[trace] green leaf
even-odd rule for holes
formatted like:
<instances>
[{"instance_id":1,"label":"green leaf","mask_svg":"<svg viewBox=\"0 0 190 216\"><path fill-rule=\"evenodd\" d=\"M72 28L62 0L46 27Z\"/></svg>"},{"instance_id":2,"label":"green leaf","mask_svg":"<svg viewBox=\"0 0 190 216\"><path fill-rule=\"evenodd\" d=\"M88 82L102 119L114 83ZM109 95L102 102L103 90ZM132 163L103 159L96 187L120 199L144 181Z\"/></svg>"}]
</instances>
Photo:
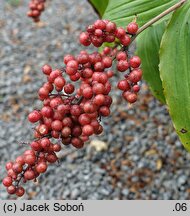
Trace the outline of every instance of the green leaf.
<instances>
[{"instance_id":1,"label":"green leaf","mask_svg":"<svg viewBox=\"0 0 190 216\"><path fill-rule=\"evenodd\" d=\"M142 61L143 77L147 82L148 83L153 94L153 95L163 103L165 103L165 98L163 92L162 82L160 78L159 65L159 52L161 39L163 35L164 31L166 27L166 22L162 22L158 25L156 25L152 26L138 36L136 40L137 42L137 55L139 55L140 56Z\"/></svg>"},{"instance_id":2,"label":"green leaf","mask_svg":"<svg viewBox=\"0 0 190 216\"><path fill-rule=\"evenodd\" d=\"M100 17L102 17L108 4L109 0L89 0L89 2L93 7L97 13L98 13Z\"/></svg>"},{"instance_id":3,"label":"green leaf","mask_svg":"<svg viewBox=\"0 0 190 216\"><path fill-rule=\"evenodd\" d=\"M109 0L108 6L107 7L103 16L104 19L108 19L112 21L116 22L117 25L124 27L126 27L127 24L132 21L136 14L137 16L137 23L141 26L146 23L154 17L156 16L171 6L178 2L178 0L134 0Z\"/></svg>"},{"instance_id":4,"label":"green leaf","mask_svg":"<svg viewBox=\"0 0 190 216\"><path fill-rule=\"evenodd\" d=\"M161 44L160 55L160 74L162 82L164 88L164 92L166 100L173 123L181 141L187 150L190 151L190 0L184 4L185 5L174 13L165 33L164 33Z\"/></svg>"}]
</instances>

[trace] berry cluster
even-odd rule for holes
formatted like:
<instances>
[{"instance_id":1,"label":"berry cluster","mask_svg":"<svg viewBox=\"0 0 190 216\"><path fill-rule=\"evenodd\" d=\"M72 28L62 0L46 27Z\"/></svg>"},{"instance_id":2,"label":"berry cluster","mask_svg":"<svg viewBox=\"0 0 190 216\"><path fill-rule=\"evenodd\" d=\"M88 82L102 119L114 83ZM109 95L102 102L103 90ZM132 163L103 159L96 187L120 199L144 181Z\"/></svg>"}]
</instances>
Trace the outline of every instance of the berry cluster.
<instances>
[{"instance_id":1,"label":"berry cluster","mask_svg":"<svg viewBox=\"0 0 190 216\"><path fill-rule=\"evenodd\" d=\"M108 20L98 20L92 25L88 26L85 32L82 32L79 39L80 39L80 43L84 45L84 46L88 46L92 43L95 47L99 47L105 42L111 43L116 41L124 46L128 46L129 45L131 41L131 37L129 36L136 34L136 33L138 29L138 25L134 22L130 23L127 27L127 34L124 28L120 27L117 28L116 24L115 23Z\"/></svg>"},{"instance_id":2,"label":"berry cluster","mask_svg":"<svg viewBox=\"0 0 190 216\"><path fill-rule=\"evenodd\" d=\"M137 56L129 57L128 51L128 47L131 42L131 37L136 34L138 30L138 26L136 22L132 22L128 24L127 29L127 33L123 27L117 27L115 23L107 20L97 20L94 24L87 27L86 32L82 32L80 36L80 43L84 45L84 46L88 46L92 44L97 47L101 47L104 42L108 42L110 43L114 42L118 43L123 46L121 50L114 49L110 49L109 47L104 48L103 53L103 58L102 62L96 63L100 66L99 70L107 66L110 67L112 64L113 56L115 56L117 63L117 69L119 72L123 72L127 71L128 72L124 75L125 79L119 81L117 87L123 91L122 97L130 103L136 102L137 98L137 94L141 88L138 84L142 77L142 70L139 68L141 64L141 59Z\"/></svg>"},{"instance_id":3,"label":"berry cluster","mask_svg":"<svg viewBox=\"0 0 190 216\"><path fill-rule=\"evenodd\" d=\"M117 54L116 58L118 62L117 63L117 67L118 71L122 72L128 71L124 76L124 79L119 81L117 86L123 93L122 95L124 99L128 101L129 103L133 103L136 102L137 98L137 94L140 90L140 86L138 84L142 77L142 71L139 67L141 63L141 61L139 57L138 56L134 56L127 60L127 57L126 52L121 51Z\"/></svg>"},{"instance_id":4,"label":"berry cluster","mask_svg":"<svg viewBox=\"0 0 190 216\"><path fill-rule=\"evenodd\" d=\"M29 4L29 9L30 9L27 13L28 17L31 17L34 21L35 22L39 22L40 20L40 16L43 11L44 11L45 7L45 1L47 0L31 0Z\"/></svg>"},{"instance_id":5,"label":"berry cluster","mask_svg":"<svg viewBox=\"0 0 190 216\"><path fill-rule=\"evenodd\" d=\"M70 55L65 56L64 61L66 65L65 68L53 70L49 65L45 65L42 69L43 73L47 76L47 81L38 91L39 99L43 101L43 106L41 110L34 110L28 117L29 121L33 123L38 122L40 123L35 127L35 137L40 138L44 136L49 136L56 139L60 139L64 145L72 144L74 147L79 148L83 147L85 141L87 141L91 135L101 133L103 129L99 121L100 117L108 116L110 112L109 108L112 101L108 95L111 89L111 84L109 83L107 74L99 72L94 72L89 65L83 66L88 63L86 59L89 55L84 51L76 58ZM81 84L79 89L77 89L75 95L75 86L70 82L66 82L64 75L68 75L73 82L81 79Z\"/></svg>"},{"instance_id":6,"label":"berry cluster","mask_svg":"<svg viewBox=\"0 0 190 216\"><path fill-rule=\"evenodd\" d=\"M131 41L131 37L137 32L138 28L136 23L130 23L127 27L127 34L123 28L117 28L115 23L105 20L97 20L95 23L87 28L87 32L83 32L80 36L80 43L88 47L91 43L96 47L101 46L103 42L116 42L113 48L109 47L105 47L101 53L97 52L89 53L83 50L77 56L67 55L63 58L64 64L62 68L53 70L51 66L45 64L42 68L42 72L46 76L47 80L38 91L38 96L42 103L42 108L33 110L28 116L28 120L34 125L34 141L29 143L31 149L26 151L13 162L8 162L6 166L8 176L4 178L3 183L7 188L8 193L20 196L24 194L25 190L20 184L30 180L35 181L38 176L46 171L49 164L54 163L59 160L55 154L61 150L61 143L64 145L71 145L76 148L82 148L87 140L88 141L90 136L101 134L103 130L101 123L102 118L110 115L110 107L112 103L112 99L109 95L111 88L110 79L114 74L111 68L114 60L116 60L117 70L120 72L126 72L123 80L119 81L117 87L123 91L123 96L128 102L133 103L137 100L137 93L140 89L138 83L141 79L143 71L139 68L142 60L137 56L129 56L128 47ZM80 87L76 88L73 83L78 81Z\"/></svg>"},{"instance_id":7,"label":"berry cluster","mask_svg":"<svg viewBox=\"0 0 190 216\"><path fill-rule=\"evenodd\" d=\"M38 176L46 171L48 166L48 163L53 163L57 161L58 159L55 153L61 150L61 146L59 144L55 144L51 143L49 139L44 137L40 140L37 140L30 143L31 148L30 150L26 150L23 155L18 156L14 162L8 162L6 165L7 175L3 180L3 185L7 188L7 192L10 194L15 194L20 197L21 195L22 197L25 192L25 190L22 186L18 185L22 182L25 183L30 180L31 180L35 181Z\"/></svg>"}]
</instances>

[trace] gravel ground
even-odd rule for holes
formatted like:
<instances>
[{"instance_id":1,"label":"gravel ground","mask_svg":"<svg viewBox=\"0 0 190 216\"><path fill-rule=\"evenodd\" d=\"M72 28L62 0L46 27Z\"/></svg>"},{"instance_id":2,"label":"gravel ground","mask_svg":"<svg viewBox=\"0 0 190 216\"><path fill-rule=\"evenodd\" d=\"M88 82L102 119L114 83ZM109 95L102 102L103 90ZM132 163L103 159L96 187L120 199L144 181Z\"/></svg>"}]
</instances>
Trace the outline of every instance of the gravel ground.
<instances>
[{"instance_id":1,"label":"gravel ground","mask_svg":"<svg viewBox=\"0 0 190 216\"><path fill-rule=\"evenodd\" d=\"M146 85L143 84L139 100L134 106L127 106L125 102L120 99L120 92L116 91L112 92L114 102L112 108L112 116L104 120L105 131L101 136L93 137L91 142L86 144L86 148L79 150L65 147L59 155L60 163L49 167L48 172L40 177L37 183L26 183L27 192L23 199L142 199L190 199L190 173L189 164L190 156L182 146L174 130L166 108L153 98ZM18 142L32 140L32 129L30 124L26 121L27 115L32 109L39 106L36 91L41 85L43 77L40 72L41 66L47 62L54 67L62 65L63 54L69 53L77 53L82 49L76 41L80 31L97 18L95 13L85 0L78 1L74 0L60 0L48 1L47 8L42 17L42 22L36 25L25 16L27 9L27 0L22 0L18 6L11 5L8 1L3 0L0 6L0 110L0 162L1 170L0 181L5 174L4 163L13 159L22 152L27 148ZM10 199L4 188L0 185L0 199ZM113 87L117 83L117 76L113 80Z\"/></svg>"}]
</instances>

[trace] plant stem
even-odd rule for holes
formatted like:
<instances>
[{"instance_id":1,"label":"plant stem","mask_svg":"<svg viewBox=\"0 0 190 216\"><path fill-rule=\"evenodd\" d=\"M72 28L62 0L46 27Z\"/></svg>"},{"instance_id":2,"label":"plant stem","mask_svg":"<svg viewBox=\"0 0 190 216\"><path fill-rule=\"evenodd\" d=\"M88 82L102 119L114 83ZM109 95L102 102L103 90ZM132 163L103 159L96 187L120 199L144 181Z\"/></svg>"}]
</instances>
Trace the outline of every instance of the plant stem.
<instances>
[{"instance_id":1,"label":"plant stem","mask_svg":"<svg viewBox=\"0 0 190 216\"><path fill-rule=\"evenodd\" d=\"M162 18L170 13L174 11L178 8L182 6L187 0L179 0L181 1L177 3L166 10L157 16L155 17L151 20L145 24L140 28L139 29L137 33L135 33L137 34L133 36L132 41L138 36L136 35L138 35L150 26L155 23Z\"/></svg>"}]
</instances>

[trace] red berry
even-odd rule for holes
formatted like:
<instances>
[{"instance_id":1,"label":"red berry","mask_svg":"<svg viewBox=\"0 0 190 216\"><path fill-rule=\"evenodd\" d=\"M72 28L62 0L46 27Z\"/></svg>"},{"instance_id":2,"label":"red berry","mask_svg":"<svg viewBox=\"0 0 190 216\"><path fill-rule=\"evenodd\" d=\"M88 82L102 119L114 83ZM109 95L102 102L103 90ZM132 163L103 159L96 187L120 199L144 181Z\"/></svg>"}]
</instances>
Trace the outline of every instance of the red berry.
<instances>
[{"instance_id":1,"label":"red berry","mask_svg":"<svg viewBox=\"0 0 190 216\"><path fill-rule=\"evenodd\" d=\"M73 137L71 140L72 145L77 148L78 148L78 149L83 147L84 143L80 138Z\"/></svg>"},{"instance_id":2,"label":"red berry","mask_svg":"<svg viewBox=\"0 0 190 216\"><path fill-rule=\"evenodd\" d=\"M120 60L117 64L117 70L121 72L122 72L126 71L129 67L129 63L125 60Z\"/></svg>"},{"instance_id":3,"label":"red berry","mask_svg":"<svg viewBox=\"0 0 190 216\"><path fill-rule=\"evenodd\" d=\"M33 170L26 170L26 172L24 174L24 178L27 180L31 180L35 178L35 174Z\"/></svg>"},{"instance_id":4,"label":"red berry","mask_svg":"<svg viewBox=\"0 0 190 216\"><path fill-rule=\"evenodd\" d=\"M139 92L140 90L140 86L138 85L134 85L132 88L135 93Z\"/></svg>"},{"instance_id":5,"label":"red berry","mask_svg":"<svg viewBox=\"0 0 190 216\"><path fill-rule=\"evenodd\" d=\"M106 23L102 20L96 20L94 24L94 26L97 30L98 29L104 30L106 27Z\"/></svg>"},{"instance_id":6,"label":"red berry","mask_svg":"<svg viewBox=\"0 0 190 216\"><path fill-rule=\"evenodd\" d=\"M36 161L36 156L29 154L25 155L24 154L24 159L25 163L27 163L29 165L34 165Z\"/></svg>"},{"instance_id":7,"label":"red berry","mask_svg":"<svg viewBox=\"0 0 190 216\"><path fill-rule=\"evenodd\" d=\"M106 26L106 31L110 33L112 33L116 31L116 24L112 22L108 22Z\"/></svg>"},{"instance_id":8,"label":"red berry","mask_svg":"<svg viewBox=\"0 0 190 216\"><path fill-rule=\"evenodd\" d=\"M116 30L115 34L118 39L119 37L119 39L125 36L126 34L125 30L121 27L118 27Z\"/></svg>"},{"instance_id":9,"label":"red berry","mask_svg":"<svg viewBox=\"0 0 190 216\"><path fill-rule=\"evenodd\" d=\"M24 188L22 187L18 187L16 190L16 195L19 197L23 196L25 192Z\"/></svg>"},{"instance_id":10,"label":"red berry","mask_svg":"<svg viewBox=\"0 0 190 216\"><path fill-rule=\"evenodd\" d=\"M12 170L16 173L21 173L23 170L23 168L21 164L16 162L13 164Z\"/></svg>"},{"instance_id":11,"label":"red berry","mask_svg":"<svg viewBox=\"0 0 190 216\"><path fill-rule=\"evenodd\" d=\"M54 81L55 86L58 88L62 89L66 82L64 78L60 76L58 76Z\"/></svg>"},{"instance_id":12,"label":"red berry","mask_svg":"<svg viewBox=\"0 0 190 216\"><path fill-rule=\"evenodd\" d=\"M56 120L52 122L51 126L53 130L57 131L61 131L62 127L63 126L61 121L60 120Z\"/></svg>"},{"instance_id":13,"label":"red berry","mask_svg":"<svg viewBox=\"0 0 190 216\"><path fill-rule=\"evenodd\" d=\"M82 112L82 110L80 106L78 105L72 105L70 111L71 115L75 116L79 116Z\"/></svg>"},{"instance_id":14,"label":"red berry","mask_svg":"<svg viewBox=\"0 0 190 216\"><path fill-rule=\"evenodd\" d=\"M117 86L118 88L119 89L123 91L125 91L130 90L130 86L127 80L125 79L120 81L119 81Z\"/></svg>"},{"instance_id":15,"label":"red berry","mask_svg":"<svg viewBox=\"0 0 190 216\"><path fill-rule=\"evenodd\" d=\"M110 115L110 109L106 106L101 106L99 110L100 115L106 117Z\"/></svg>"},{"instance_id":16,"label":"red berry","mask_svg":"<svg viewBox=\"0 0 190 216\"><path fill-rule=\"evenodd\" d=\"M123 96L129 103L133 103L137 101L137 95L135 93L125 92L124 91Z\"/></svg>"},{"instance_id":17,"label":"red berry","mask_svg":"<svg viewBox=\"0 0 190 216\"><path fill-rule=\"evenodd\" d=\"M67 54L64 58L64 63L66 64L71 60L75 60L74 56L68 54L68 56Z\"/></svg>"},{"instance_id":18,"label":"red berry","mask_svg":"<svg viewBox=\"0 0 190 216\"><path fill-rule=\"evenodd\" d=\"M13 162L8 162L8 164L7 162L5 166L7 171L12 168L13 164Z\"/></svg>"},{"instance_id":19,"label":"red berry","mask_svg":"<svg viewBox=\"0 0 190 216\"><path fill-rule=\"evenodd\" d=\"M127 46L130 44L131 40L129 36L127 35L123 36L125 37L120 38L120 43L121 41L122 45Z\"/></svg>"},{"instance_id":20,"label":"red berry","mask_svg":"<svg viewBox=\"0 0 190 216\"><path fill-rule=\"evenodd\" d=\"M39 130L38 130L41 135L45 135L48 134L49 130L47 126L48 125L42 124L40 125L39 126Z\"/></svg>"},{"instance_id":21,"label":"red berry","mask_svg":"<svg viewBox=\"0 0 190 216\"><path fill-rule=\"evenodd\" d=\"M15 161L20 164L23 165L25 164L24 159L24 157L22 156L18 156Z\"/></svg>"},{"instance_id":22,"label":"red berry","mask_svg":"<svg viewBox=\"0 0 190 216\"><path fill-rule=\"evenodd\" d=\"M118 61L122 60L126 60L127 59L127 55L126 52L121 51L117 53L116 58Z\"/></svg>"},{"instance_id":23,"label":"red berry","mask_svg":"<svg viewBox=\"0 0 190 216\"><path fill-rule=\"evenodd\" d=\"M53 71L52 70L51 66L50 66L46 64L46 66L45 64L42 68L42 72L47 75L51 75L49 74Z\"/></svg>"},{"instance_id":24,"label":"red berry","mask_svg":"<svg viewBox=\"0 0 190 216\"><path fill-rule=\"evenodd\" d=\"M41 114L45 117L49 118L53 116L53 109L52 108L48 106L44 106L41 110Z\"/></svg>"},{"instance_id":25,"label":"red berry","mask_svg":"<svg viewBox=\"0 0 190 216\"><path fill-rule=\"evenodd\" d=\"M12 178L9 176L8 176L4 178L3 181L3 185L6 187L8 187L12 185Z\"/></svg>"},{"instance_id":26,"label":"red berry","mask_svg":"<svg viewBox=\"0 0 190 216\"><path fill-rule=\"evenodd\" d=\"M99 94L95 96L93 100L93 104L98 105L96 106L100 106L103 105L105 100L105 96L103 94Z\"/></svg>"},{"instance_id":27,"label":"red berry","mask_svg":"<svg viewBox=\"0 0 190 216\"><path fill-rule=\"evenodd\" d=\"M74 84L68 84L64 86L64 90L66 94L72 94L73 93L75 89L73 85Z\"/></svg>"},{"instance_id":28,"label":"red berry","mask_svg":"<svg viewBox=\"0 0 190 216\"><path fill-rule=\"evenodd\" d=\"M46 150L47 149L50 147L51 143L49 139L47 138L42 138L40 141L41 147Z\"/></svg>"},{"instance_id":29,"label":"red berry","mask_svg":"<svg viewBox=\"0 0 190 216\"><path fill-rule=\"evenodd\" d=\"M84 136L89 136L93 134L94 132L94 131L93 127L89 124L88 125L84 125L82 129L82 132Z\"/></svg>"},{"instance_id":30,"label":"red berry","mask_svg":"<svg viewBox=\"0 0 190 216\"><path fill-rule=\"evenodd\" d=\"M130 34L132 34L132 35L137 33L138 29L138 24L136 22L132 22L128 24L127 28L127 32Z\"/></svg>"},{"instance_id":31,"label":"red berry","mask_svg":"<svg viewBox=\"0 0 190 216\"><path fill-rule=\"evenodd\" d=\"M91 120L88 114L84 113L85 114L81 114L78 119L78 120L81 125L85 125L90 123L91 121Z\"/></svg>"},{"instance_id":32,"label":"red berry","mask_svg":"<svg viewBox=\"0 0 190 216\"><path fill-rule=\"evenodd\" d=\"M128 79L130 81L134 83L136 83L140 81L142 77L142 70L138 69L137 71L136 69L134 70L129 74Z\"/></svg>"},{"instance_id":33,"label":"red berry","mask_svg":"<svg viewBox=\"0 0 190 216\"><path fill-rule=\"evenodd\" d=\"M38 92L39 98L42 100L46 99L47 97L48 99L49 91L47 88L41 87Z\"/></svg>"},{"instance_id":34,"label":"red berry","mask_svg":"<svg viewBox=\"0 0 190 216\"><path fill-rule=\"evenodd\" d=\"M89 36L90 35L86 32L82 32L80 35L79 40L81 44L85 46L89 46L91 43Z\"/></svg>"},{"instance_id":35,"label":"red berry","mask_svg":"<svg viewBox=\"0 0 190 216\"><path fill-rule=\"evenodd\" d=\"M31 112L28 116L28 120L32 123L34 123L40 120L41 119L41 115L39 111L35 110Z\"/></svg>"},{"instance_id":36,"label":"red berry","mask_svg":"<svg viewBox=\"0 0 190 216\"><path fill-rule=\"evenodd\" d=\"M50 153L46 156L46 160L50 163L55 163L58 159L55 153Z\"/></svg>"},{"instance_id":37,"label":"red berry","mask_svg":"<svg viewBox=\"0 0 190 216\"><path fill-rule=\"evenodd\" d=\"M85 88L84 88L82 92L83 96L87 99L91 99L93 95L93 92L91 87L87 87Z\"/></svg>"},{"instance_id":38,"label":"red berry","mask_svg":"<svg viewBox=\"0 0 190 216\"><path fill-rule=\"evenodd\" d=\"M41 162L37 164L36 167L36 171L39 173L44 173L47 169L47 164L45 162Z\"/></svg>"},{"instance_id":39,"label":"red berry","mask_svg":"<svg viewBox=\"0 0 190 216\"><path fill-rule=\"evenodd\" d=\"M71 134L71 128L67 126L63 128L61 132L63 138L68 138Z\"/></svg>"},{"instance_id":40,"label":"red berry","mask_svg":"<svg viewBox=\"0 0 190 216\"><path fill-rule=\"evenodd\" d=\"M16 187L12 185L7 188L7 192L10 194L15 194L16 190Z\"/></svg>"},{"instance_id":41,"label":"red berry","mask_svg":"<svg viewBox=\"0 0 190 216\"><path fill-rule=\"evenodd\" d=\"M30 145L31 148L35 151L40 151L42 148L40 143L38 142L33 141Z\"/></svg>"},{"instance_id":42,"label":"red berry","mask_svg":"<svg viewBox=\"0 0 190 216\"><path fill-rule=\"evenodd\" d=\"M130 66L134 68L138 68L139 67L141 63L141 59L137 56L133 56L130 60L129 62Z\"/></svg>"},{"instance_id":43,"label":"red berry","mask_svg":"<svg viewBox=\"0 0 190 216\"><path fill-rule=\"evenodd\" d=\"M53 147L53 151L58 152L61 150L61 145L57 144L54 144Z\"/></svg>"}]
</instances>

